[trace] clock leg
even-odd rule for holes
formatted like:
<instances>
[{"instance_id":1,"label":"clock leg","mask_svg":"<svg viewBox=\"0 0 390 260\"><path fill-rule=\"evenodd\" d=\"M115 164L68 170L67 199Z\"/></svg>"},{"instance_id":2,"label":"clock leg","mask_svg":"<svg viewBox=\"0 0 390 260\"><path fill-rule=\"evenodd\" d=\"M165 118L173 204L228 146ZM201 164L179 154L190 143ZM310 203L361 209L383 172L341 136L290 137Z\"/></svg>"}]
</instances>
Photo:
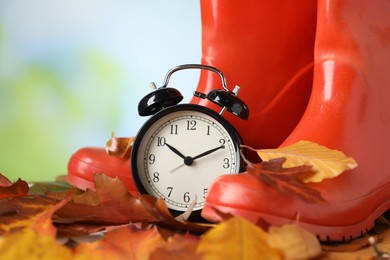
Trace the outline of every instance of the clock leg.
<instances>
[{"instance_id":1,"label":"clock leg","mask_svg":"<svg viewBox=\"0 0 390 260\"><path fill-rule=\"evenodd\" d=\"M317 32L315 50L314 78L310 100L300 122L284 142L282 146L291 144L301 140L313 141L333 149L338 149L353 157L358 162L358 167L335 178L308 185L320 191L328 204L309 204L292 195L286 196L269 186L255 180L254 176L248 174L222 177L214 183L209 192L203 216L214 221L219 219L214 209L224 212L242 216L255 221L261 217L275 225L297 222L324 240L348 240L356 237L373 227L375 219L390 209L390 171L388 165L388 150L390 146L390 74L388 70L390 66L390 22L389 18L390 2L383 0L370 1L360 0L318 0Z\"/></svg>"},{"instance_id":2,"label":"clock leg","mask_svg":"<svg viewBox=\"0 0 390 260\"><path fill-rule=\"evenodd\" d=\"M252 0L244 1L220 0L201 0L202 31L202 63L216 67L224 73L231 89L238 84L241 88L239 96L248 106L250 113L248 121L244 121L228 113L223 114L236 128L247 145L257 148L264 147L269 148L279 146L297 124L305 109L310 95L312 82L313 60L316 19L316 1L310 0L267 1ZM204 93L221 86L220 78L213 72L202 70L197 90ZM208 101L194 97L191 103L198 103L213 108L219 112L220 108Z\"/></svg>"}]
</instances>

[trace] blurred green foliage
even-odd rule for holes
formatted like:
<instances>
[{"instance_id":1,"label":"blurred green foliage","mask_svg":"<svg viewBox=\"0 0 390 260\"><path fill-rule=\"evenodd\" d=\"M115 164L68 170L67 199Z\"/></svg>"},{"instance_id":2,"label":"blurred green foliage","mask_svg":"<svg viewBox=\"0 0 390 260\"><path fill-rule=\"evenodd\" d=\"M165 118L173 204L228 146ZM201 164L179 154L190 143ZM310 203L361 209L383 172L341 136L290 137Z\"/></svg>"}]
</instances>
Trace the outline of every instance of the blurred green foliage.
<instances>
[{"instance_id":1,"label":"blurred green foliage","mask_svg":"<svg viewBox=\"0 0 390 260\"><path fill-rule=\"evenodd\" d=\"M73 57L68 57L69 64L62 64L55 60L41 61L24 64L10 74L4 73L8 65L15 61L9 58L4 42L4 34L0 29L0 54L7 53L7 55L0 55L0 172L13 181L20 177L28 181L44 181L53 180L56 176L66 174L67 163L70 156L77 149L88 144L90 136L97 135L110 137L110 132L117 127L121 117L121 110L120 105L117 101L121 99L121 73L119 67L102 53L95 50L84 50L80 53L74 53Z\"/></svg>"}]
</instances>

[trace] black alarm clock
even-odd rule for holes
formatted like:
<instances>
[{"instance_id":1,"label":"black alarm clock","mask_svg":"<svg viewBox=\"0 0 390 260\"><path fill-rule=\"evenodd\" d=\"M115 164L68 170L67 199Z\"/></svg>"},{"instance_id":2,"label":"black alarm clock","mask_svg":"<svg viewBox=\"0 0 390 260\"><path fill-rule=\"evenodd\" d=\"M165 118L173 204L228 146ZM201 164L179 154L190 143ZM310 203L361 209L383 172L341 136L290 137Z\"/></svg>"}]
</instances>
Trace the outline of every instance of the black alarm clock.
<instances>
[{"instance_id":1,"label":"black alarm clock","mask_svg":"<svg viewBox=\"0 0 390 260\"><path fill-rule=\"evenodd\" d=\"M227 88L225 78L221 71L214 67L197 64L187 64L172 68L167 74L162 86L158 88L151 82L153 91L146 96L140 101L138 108L140 116L152 116L141 128L136 137L132 147L131 160L131 167L134 181L139 191L165 200L167 206L175 216L182 213L192 206L194 212L199 212L203 208L210 184L219 176L223 174L237 174L243 170L243 161L240 155L241 138L235 129L223 116L225 110L245 120L250 116L248 109L244 102L237 97L238 85L232 92ZM184 69L203 69L213 71L220 76L222 83L222 88L205 93L194 92L194 96L212 101L221 107L221 111L217 112L204 106L193 104L177 104L184 98L177 89L167 87L170 78L173 73Z\"/></svg>"}]
</instances>

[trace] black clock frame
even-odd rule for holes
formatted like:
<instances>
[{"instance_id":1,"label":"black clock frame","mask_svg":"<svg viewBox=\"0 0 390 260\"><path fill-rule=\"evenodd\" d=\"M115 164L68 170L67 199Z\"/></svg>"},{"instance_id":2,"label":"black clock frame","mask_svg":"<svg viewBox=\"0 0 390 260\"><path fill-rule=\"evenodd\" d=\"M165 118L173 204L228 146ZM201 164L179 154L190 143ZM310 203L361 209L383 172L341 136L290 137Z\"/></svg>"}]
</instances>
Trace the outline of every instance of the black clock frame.
<instances>
[{"instance_id":1,"label":"black clock frame","mask_svg":"<svg viewBox=\"0 0 390 260\"><path fill-rule=\"evenodd\" d=\"M195 111L203 113L210 116L221 124L225 128L232 140L234 148L237 154L241 153L240 152L240 145L243 144L242 139L239 134L231 124L224 118L216 112L206 107L194 104L180 104L168 107L160 111L156 114L146 121L137 134L134 142L132 147L131 158L131 170L134 182L138 190L142 194L149 194L149 193L142 182L139 173L137 163L138 160L144 160L143 157L139 158L139 151L140 145L144 136L148 130L156 121L165 116L173 112L182 111ZM241 157L239 155L238 159L239 169L239 173L243 172L244 167L244 163ZM176 216L183 213L185 211L179 211L169 208L172 214L172 215ZM193 211L192 217L198 218L202 209Z\"/></svg>"}]
</instances>

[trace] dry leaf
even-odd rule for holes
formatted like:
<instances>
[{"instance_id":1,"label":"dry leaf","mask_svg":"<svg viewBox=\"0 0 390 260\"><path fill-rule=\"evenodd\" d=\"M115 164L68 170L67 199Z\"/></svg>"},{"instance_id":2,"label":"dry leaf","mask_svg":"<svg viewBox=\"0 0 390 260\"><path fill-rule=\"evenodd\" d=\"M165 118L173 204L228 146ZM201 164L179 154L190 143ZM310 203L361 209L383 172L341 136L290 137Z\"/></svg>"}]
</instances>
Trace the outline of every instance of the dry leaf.
<instances>
[{"instance_id":1,"label":"dry leaf","mask_svg":"<svg viewBox=\"0 0 390 260\"><path fill-rule=\"evenodd\" d=\"M52 237L40 234L39 234L31 229L27 229L25 230L10 234L8 234L0 238L0 259L37 259L50 260L57 259L55 260L70 259L76 259L72 257L72 252L67 248L57 243L56 239Z\"/></svg>"},{"instance_id":2,"label":"dry leaf","mask_svg":"<svg viewBox=\"0 0 390 260\"><path fill-rule=\"evenodd\" d=\"M12 197L23 196L28 194L29 188L27 182L24 181L19 178L16 182L12 184L6 177L1 174L0 175L0 199L3 198L8 198Z\"/></svg>"},{"instance_id":3,"label":"dry leaf","mask_svg":"<svg viewBox=\"0 0 390 260\"><path fill-rule=\"evenodd\" d=\"M111 178L103 174L95 174L95 185L96 191L88 190L84 192L74 194L70 202L56 212L55 223L71 223L104 224L125 224L131 222L157 223L165 225L178 230L188 230L199 233L203 233L210 228L210 225L193 223L186 221L182 222L175 219L168 209L164 200L148 195L139 195L137 198L131 195L122 181L117 178ZM56 194L49 195L58 198Z\"/></svg>"},{"instance_id":4,"label":"dry leaf","mask_svg":"<svg viewBox=\"0 0 390 260\"><path fill-rule=\"evenodd\" d=\"M322 252L321 246L318 240L315 235L305 230L297 225L289 224L281 227L277 227L271 226L269 229L269 234L267 240L270 246L276 248L280 249L283 253L286 259L310 259L319 256Z\"/></svg>"},{"instance_id":5,"label":"dry leaf","mask_svg":"<svg viewBox=\"0 0 390 260\"><path fill-rule=\"evenodd\" d=\"M164 247L157 248L150 256L150 260L167 260L165 259L174 260L198 260L203 259L201 255L196 254L196 248L199 242L199 237L187 234L183 236L181 235L175 235L172 237L170 237Z\"/></svg>"},{"instance_id":6,"label":"dry leaf","mask_svg":"<svg viewBox=\"0 0 390 260\"><path fill-rule=\"evenodd\" d=\"M272 159L283 157L287 159L283 165L286 168L304 165L309 165L313 167L314 175L305 179L304 182L320 182L324 179L329 178L333 178L339 175L345 171L353 169L357 167L357 163L350 157L348 157L342 152L337 150L333 150L312 142L306 141L301 141L289 146L272 149L261 149L256 151L263 161L268 161Z\"/></svg>"},{"instance_id":7,"label":"dry leaf","mask_svg":"<svg viewBox=\"0 0 390 260\"><path fill-rule=\"evenodd\" d=\"M252 223L242 218L237 217L233 217L212 229L205 234L198 245L197 249L197 253L202 254L204 259L283 259L283 258L280 252L270 247L267 242L267 233Z\"/></svg>"},{"instance_id":8,"label":"dry leaf","mask_svg":"<svg viewBox=\"0 0 390 260\"><path fill-rule=\"evenodd\" d=\"M113 131L112 134L111 139L107 141L105 148L106 149L106 153L110 156L114 156L123 159L121 158L128 157L130 154L130 147L134 140L134 137L127 138L121 137L123 138L119 138L115 137L115 135Z\"/></svg>"},{"instance_id":9,"label":"dry leaf","mask_svg":"<svg viewBox=\"0 0 390 260\"><path fill-rule=\"evenodd\" d=\"M85 254L89 257L98 257L104 259L148 259L150 255L156 248L164 246L166 243L158 232L156 228L139 230L133 227L124 227L106 233L103 239L90 243L82 243L76 246L75 250L75 254Z\"/></svg>"},{"instance_id":10,"label":"dry leaf","mask_svg":"<svg viewBox=\"0 0 390 260\"><path fill-rule=\"evenodd\" d=\"M12 182L6 177L2 174L0 172L0 187L4 187L11 186L12 184Z\"/></svg>"},{"instance_id":11,"label":"dry leaf","mask_svg":"<svg viewBox=\"0 0 390 260\"><path fill-rule=\"evenodd\" d=\"M14 232L19 230L28 228L34 226L38 231L40 228L40 220L42 223L41 229L46 229L47 232L53 232L53 230L50 231L50 226L51 222L50 220L52 212L51 209L59 202L58 200L39 195L30 195L26 196L23 196L0 200L0 234L4 234L10 232ZM36 219L40 219L38 223ZM60 207L61 205L56 206Z\"/></svg>"},{"instance_id":12,"label":"dry leaf","mask_svg":"<svg viewBox=\"0 0 390 260\"><path fill-rule=\"evenodd\" d=\"M55 223L59 223L66 222L66 223L73 222L103 223L112 224L122 224L132 222L156 222L160 220L143 204L141 200L131 195L122 181L117 178L111 178L103 174L95 174L95 185L96 191L87 191L80 194L75 194L71 201L59 210L56 213Z\"/></svg>"},{"instance_id":13,"label":"dry leaf","mask_svg":"<svg viewBox=\"0 0 390 260\"><path fill-rule=\"evenodd\" d=\"M309 203L324 203L326 202L319 191L314 189L299 180L304 176L309 176L313 173L310 166L305 166L305 165L289 168L283 168L282 166L285 160L284 158L279 158L277 159L273 159L268 162L263 162L255 164L247 161L248 166L247 169L248 173L252 174L258 178L261 181L272 187L277 190L287 195L291 195L296 196L301 199Z\"/></svg>"}]
</instances>

